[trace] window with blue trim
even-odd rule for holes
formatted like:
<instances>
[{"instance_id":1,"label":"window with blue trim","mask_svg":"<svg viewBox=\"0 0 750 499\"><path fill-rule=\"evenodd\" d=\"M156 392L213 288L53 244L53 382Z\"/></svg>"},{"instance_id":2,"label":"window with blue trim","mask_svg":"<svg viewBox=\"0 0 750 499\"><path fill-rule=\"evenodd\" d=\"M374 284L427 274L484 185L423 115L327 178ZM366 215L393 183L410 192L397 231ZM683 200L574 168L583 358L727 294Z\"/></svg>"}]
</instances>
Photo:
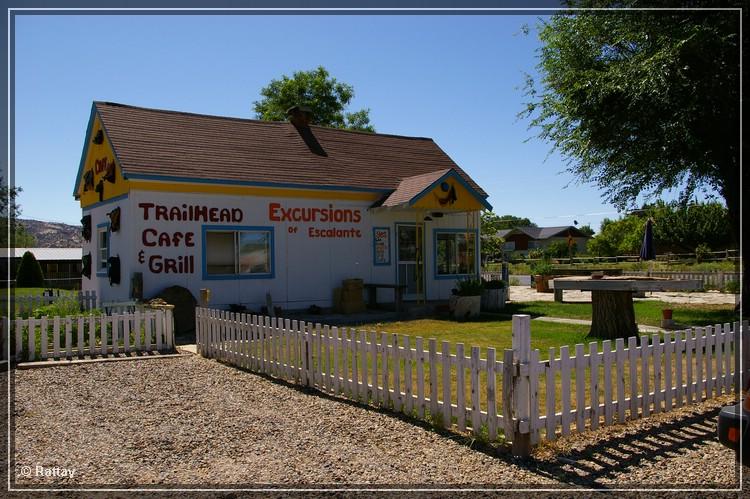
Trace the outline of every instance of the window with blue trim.
<instances>
[{"instance_id":1,"label":"window with blue trim","mask_svg":"<svg viewBox=\"0 0 750 499\"><path fill-rule=\"evenodd\" d=\"M439 276L444 276L476 274L476 232L445 232L435 231L436 257L436 274Z\"/></svg>"},{"instance_id":2,"label":"window with blue trim","mask_svg":"<svg viewBox=\"0 0 750 499\"><path fill-rule=\"evenodd\" d=\"M97 226L97 253L96 270L98 274L106 273L107 269L107 262L109 255L109 246L110 238L109 227L106 225Z\"/></svg>"},{"instance_id":3,"label":"window with blue trim","mask_svg":"<svg viewBox=\"0 0 750 499\"><path fill-rule=\"evenodd\" d=\"M272 274L272 232L268 230L244 230L240 231L224 230L208 230L205 234L205 255L206 275L255 275Z\"/></svg>"}]
</instances>

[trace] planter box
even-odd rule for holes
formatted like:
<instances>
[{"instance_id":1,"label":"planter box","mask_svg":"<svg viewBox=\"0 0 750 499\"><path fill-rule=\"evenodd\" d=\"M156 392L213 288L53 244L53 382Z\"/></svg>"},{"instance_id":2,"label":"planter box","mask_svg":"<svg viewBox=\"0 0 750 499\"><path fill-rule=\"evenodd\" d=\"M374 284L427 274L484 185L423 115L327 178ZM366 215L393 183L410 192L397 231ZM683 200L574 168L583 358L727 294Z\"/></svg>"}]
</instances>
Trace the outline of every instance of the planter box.
<instances>
[{"instance_id":1,"label":"planter box","mask_svg":"<svg viewBox=\"0 0 750 499\"><path fill-rule=\"evenodd\" d=\"M508 288L492 289L483 289L481 297L481 309L487 311L498 311L503 309L508 298Z\"/></svg>"},{"instance_id":2,"label":"planter box","mask_svg":"<svg viewBox=\"0 0 750 499\"><path fill-rule=\"evenodd\" d=\"M449 309L453 317L457 319L465 319L478 317L481 309L481 301L482 297L480 295L474 296L461 296L453 295L449 300Z\"/></svg>"},{"instance_id":3,"label":"planter box","mask_svg":"<svg viewBox=\"0 0 750 499\"><path fill-rule=\"evenodd\" d=\"M554 291L549 287L549 280L555 277L554 276L548 275L536 275L534 281L535 279L536 292L550 293Z\"/></svg>"}]
</instances>

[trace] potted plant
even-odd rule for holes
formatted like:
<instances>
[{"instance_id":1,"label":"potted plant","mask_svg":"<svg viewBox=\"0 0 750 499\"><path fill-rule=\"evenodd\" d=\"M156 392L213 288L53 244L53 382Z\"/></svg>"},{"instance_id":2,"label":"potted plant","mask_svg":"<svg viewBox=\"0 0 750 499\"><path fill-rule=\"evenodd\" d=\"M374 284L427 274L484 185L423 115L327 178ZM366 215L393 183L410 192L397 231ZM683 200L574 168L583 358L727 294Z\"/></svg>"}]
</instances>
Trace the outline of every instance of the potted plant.
<instances>
[{"instance_id":1,"label":"potted plant","mask_svg":"<svg viewBox=\"0 0 750 499\"><path fill-rule=\"evenodd\" d=\"M474 277L467 278L458 280L454 293L449 302L449 308L454 318L461 319L466 319L479 316L481 305L481 299L483 284L481 279Z\"/></svg>"},{"instance_id":2,"label":"potted plant","mask_svg":"<svg viewBox=\"0 0 750 499\"><path fill-rule=\"evenodd\" d=\"M549 280L552 276L553 271L552 266L549 260L545 259L534 264L531 269L532 273L533 274L537 292L553 292L549 287Z\"/></svg>"},{"instance_id":3,"label":"potted plant","mask_svg":"<svg viewBox=\"0 0 750 499\"><path fill-rule=\"evenodd\" d=\"M481 297L481 310L496 311L503 309L508 298L508 287L505 281L501 280L489 280L489 281L482 279L483 287Z\"/></svg>"}]
</instances>

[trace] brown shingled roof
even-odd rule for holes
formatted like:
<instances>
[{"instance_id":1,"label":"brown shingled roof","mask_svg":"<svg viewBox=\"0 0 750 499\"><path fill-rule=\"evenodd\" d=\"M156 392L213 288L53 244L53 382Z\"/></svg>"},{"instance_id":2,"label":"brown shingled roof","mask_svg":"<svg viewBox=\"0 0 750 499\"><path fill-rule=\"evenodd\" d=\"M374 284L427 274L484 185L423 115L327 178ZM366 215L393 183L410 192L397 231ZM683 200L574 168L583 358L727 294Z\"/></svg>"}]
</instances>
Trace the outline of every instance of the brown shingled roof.
<instances>
[{"instance_id":1,"label":"brown shingled roof","mask_svg":"<svg viewBox=\"0 0 750 499\"><path fill-rule=\"evenodd\" d=\"M383 201L382 206L396 206L408 202L449 171L451 169L447 169L414 176L403 179L395 190Z\"/></svg>"},{"instance_id":2,"label":"brown shingled roof","mask_svg":"<svg viewBox=\"0 0 750 499\"><path fill-rule=\"evenodd\" d=\"M286 122L273 122L195 114L135 107L105 102L94 103L126 178L165 177L179 179L260 184L280 184L390 191L395 190L403 179L429 173L441 174L452 168L484 197L485 192L430 139L351 131L315 126L309 128L328 156L312 153L294 126Z\"/></svg>"}]
</instances>

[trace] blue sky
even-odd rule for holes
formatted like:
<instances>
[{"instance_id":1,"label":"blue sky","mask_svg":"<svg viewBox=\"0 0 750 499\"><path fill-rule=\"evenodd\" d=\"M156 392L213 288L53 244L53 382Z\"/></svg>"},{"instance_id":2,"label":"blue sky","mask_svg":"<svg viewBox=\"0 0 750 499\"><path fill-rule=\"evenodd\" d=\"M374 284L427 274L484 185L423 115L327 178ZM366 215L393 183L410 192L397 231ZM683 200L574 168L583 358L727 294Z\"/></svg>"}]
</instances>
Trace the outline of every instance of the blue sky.
<instances>
[{"instance_id":1,"label":"blue sky","mask_svg":"<svg viewBox=\"0 0 750 499\"><path fill-rule=\"evenodd\" d=\"M229 16L16 16L15 38L15 183L24 189L20 198L22 217L78 224L82 213L72 194L92 100L103 100L141 106L238 117L253 118L252 106L261 88L282 75L323 65L336 78L354 86L356 95L349 109L371 108L371 121L378 132L431 137L489 193L495 213L525 216L540 226L590 224L597 231L603 217L617 218L615 207L603 202L596 186L574 184L558 155L548 156L549 145L531 137L526 122L515 117L523 107L523 72L535 74L537 35L522 35L522 25L534 26L538 18L516 15L472 16L340 16L332 15L284 16L239 15Z\"/></svg>"}]
</instances>

